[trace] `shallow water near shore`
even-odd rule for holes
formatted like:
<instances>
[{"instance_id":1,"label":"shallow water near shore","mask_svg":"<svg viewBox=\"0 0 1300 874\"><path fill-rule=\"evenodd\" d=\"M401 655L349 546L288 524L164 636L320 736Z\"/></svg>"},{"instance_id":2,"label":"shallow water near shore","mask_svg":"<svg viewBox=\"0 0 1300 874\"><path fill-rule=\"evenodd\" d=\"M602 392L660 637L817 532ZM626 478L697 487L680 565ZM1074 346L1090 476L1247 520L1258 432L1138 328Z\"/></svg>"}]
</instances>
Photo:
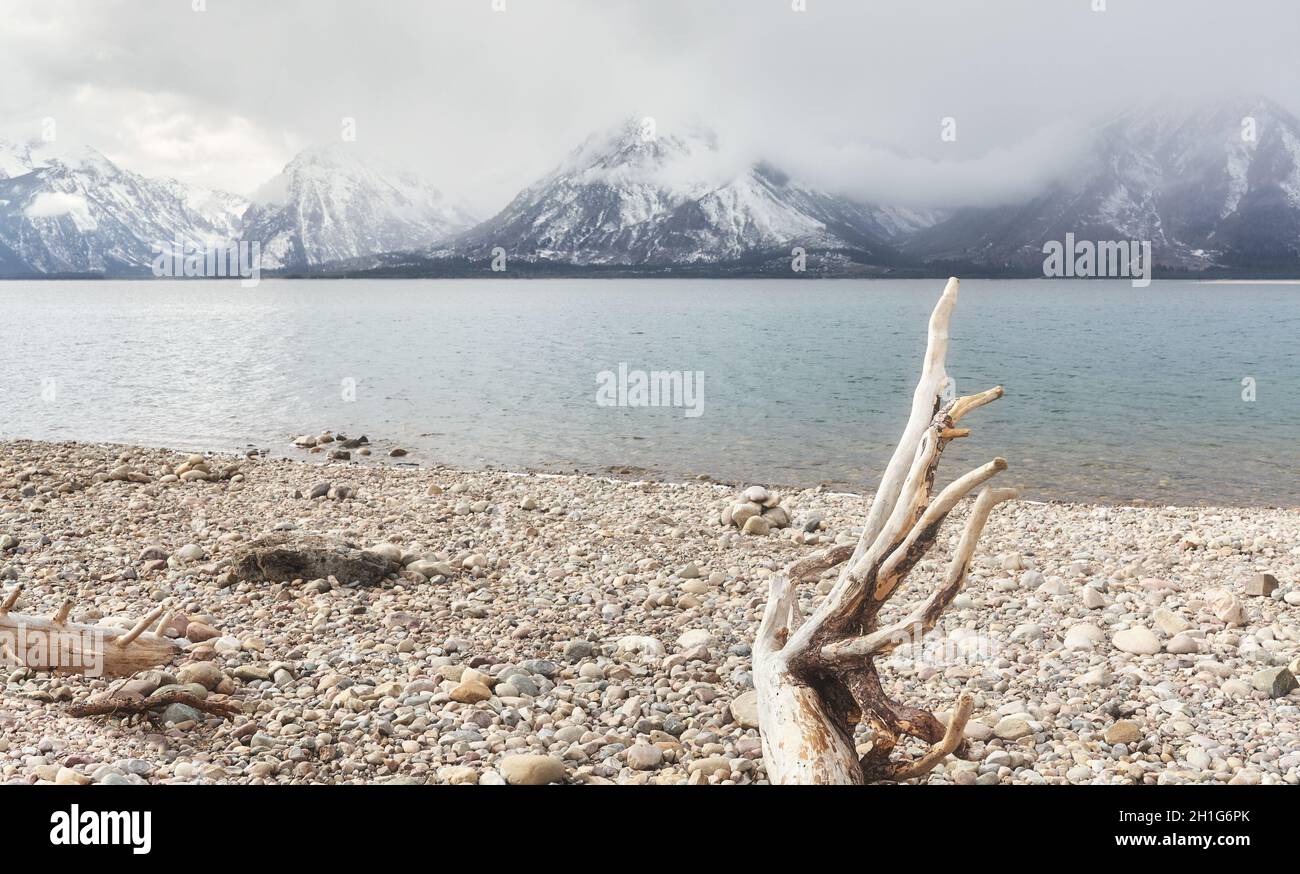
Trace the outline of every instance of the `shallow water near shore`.
<instances>
[{"instance_id":1,"label":"shallow water near shore","mask_svg":"<svg viewBox=\"0 0 1300 874\"><path fill-rule=\"evenodd\" d=\"M633 468L672 478L707 473L719 478L785 484L827 483L846 489L871 489L904 423L924 348L926 319L944 284L938 280L812 281L579 280L351 281L268 280L249 290L234 282L0 282L0 436L232 450L253 445L292 455L291 436L329 429L372 437L377 458L393 445L409 448L408 462L564 471ZM1216 285L1169 281L1138 289L1125 282L967 280L955 314L948 368L961 394L1003 384L1007 396L966 420L975 433L950 447L943 464L948 477L999 454L1011 463L1005 479L1037 499L1236 505L1300 505L1300 288L1286 284ZM627 370L703 372L700 416L681 406L625 407L598 404L599 373ZM1245 378L1253 380L1255 401L1243 400Z\"/></svg>"}]
</instances>

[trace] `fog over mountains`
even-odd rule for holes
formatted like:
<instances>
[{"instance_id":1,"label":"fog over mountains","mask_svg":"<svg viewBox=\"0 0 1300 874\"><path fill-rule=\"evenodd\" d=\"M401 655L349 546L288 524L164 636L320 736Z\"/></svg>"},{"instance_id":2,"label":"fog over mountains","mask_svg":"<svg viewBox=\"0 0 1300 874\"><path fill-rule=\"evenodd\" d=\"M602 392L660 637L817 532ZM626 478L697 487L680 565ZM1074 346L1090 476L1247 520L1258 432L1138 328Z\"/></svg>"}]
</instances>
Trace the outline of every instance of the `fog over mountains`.
<instances>
[{"instance_id":1,"label":"fog over mountains","mask_svg":"<svg viewBox=\"0 0 1300 874\"><path fill-rule=\"evenodd\" d=\"M1027 200L946 212L871 203L808 186L767 161L735 163L717 133L706 129L648 130L639 119L594 134L483 222L423 178L366 160L348 142L305 150L249 198L147 177L118 166L92 148L54 158L32 145L0 142L0 276L102 275L147 277L156 248L179 238L203 247L240 239L260 243L263 268L293 275L491 275L494 256L503 255L509 275L628 272L661 275L791 275L792 252L803 250L807 275L1041 274L1044 243L1072 233L1081 240L1151 240L1157 272L1247 275L1300 272L1300 120L1268 100L1165 104L1129 112L1098 126L1077 168Z\"/></svg>"},{"instance_id":2,"label":"fog over mountains","mask_svg":"<svg viewBox=\"0 0 1300 874\"><path fill-rule=\"evenodd\" d=\"M515 258L580 265L665 266L731 263L777 253L788 259L791 246L844 254L863 264L888 263L896 257L889 241L934 222L934 215L859 203L802 185L771 165L760 163L734 170L718 162L717 135L704 129L649 136L640 123L631 120L619 128L593 136L574 151L560 167L520 193L500 213L431 251L432 256L458 256L471 260L489 258L493 248L500 247Z\"/></svg>"},{"instance_id":3,"label":"fog over mountains","mask_svg":"<svg viewBox=\"0 0 1300 874\"><path fill-rule=\"evenodd\" d=\"M1151 240L1156 265L1195 272L1222 267L1245 271L1296 268L1300 258L1300 122L1273 102L1261 100L1235 104L1196 105L1174 104L1133 110L1101 128L1086 160L1073 175L1027 202L993 208L960 210L944 222L906 238L903 251L922 259L993 267L1032 269L1042 262L1042 243L1062 239L1067 232L1092 240Z\"/></svg>"}]
</instances>

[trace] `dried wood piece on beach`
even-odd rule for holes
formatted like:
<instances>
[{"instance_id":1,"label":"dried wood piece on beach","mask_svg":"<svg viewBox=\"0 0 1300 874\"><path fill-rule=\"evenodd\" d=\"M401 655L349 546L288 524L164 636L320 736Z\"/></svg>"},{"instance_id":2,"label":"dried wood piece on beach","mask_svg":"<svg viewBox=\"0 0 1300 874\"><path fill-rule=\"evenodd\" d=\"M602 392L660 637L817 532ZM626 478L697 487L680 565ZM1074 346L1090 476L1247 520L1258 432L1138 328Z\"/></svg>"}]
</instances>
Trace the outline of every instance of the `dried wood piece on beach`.
<instances>
[{"instance_id":1,"label":"dried wood piece on beach","mask_svg":"<svg viewBox=\"0 0 1300 874\"><path fill-rule=\"evenodd\" d=\"M76 717L86 717L104 715L126 716L141 715L175 704L182 704L202 712L225 718L230 718L243 713L243 708L228 699L212 697L204 698L178 690L156 692L148 697L130 696L110 696L100 700L71 705L66 709L69 714Z\"/></svg>"},{"instance_id":2,"label":"dried wood piece on beach","mask_svg":"<svg viewBox=\"0 0 1300 874\"><path fill-rule=\"evenodd\" d=\"M362 549L351 544L318 536L277 533L256 539L240 548L231 569L232 577L237 580L279 582L333 578L343 584L356 582L365 585L376 585L390 574L400 570L400 565L373 551Z\"/></svg>"},{"instance_id":3,"label":"dried wood piece on beach","mask_svg":"<svg viewBox=\"0 0 1300 874\"><path fill-rule=\"evenodd\" d=\"M165 607L161 605L128 630L101 625L87 625L67 621L73 605L72 601L65 601L51 618L16 613L12 611L23 591L19 584L0 603L0 659L35 670L112 677L129 676L141 670L166 664L179 652L179 647L159 633L148 632L151 627L160 632L171 619Z\"/></svg>"},{"instance_id":4,"label":"dried wood piece on beach","mask_svg":"<svg viewBox=\"0 0 1300 874\"><path fill-rule=\"evenodd\" d=\"M1002 387L944 402L949 321L958 296L959 280L951 278L930 319L926 353L908 421L871 504L859 542L797 561L771 579L768 601L754 646L755 680L765 765L770 782L781 784L860 784L880 780L900 781L924 775L948 755L963 752L962 735L974 701L964 692L955 703L947 727L928 711L892 700L885 694L874 660L903 643L919 641L961 590L980 535L994 506L1018 496L1014 489L984 487L973 505L943 581L922 603L897 622L880 628L880 610L903 586L909 573L932 546L943 522L960 501L1007 467L1000 457L956 479L936 495L931 495L940 455L950 441L967 437L971 429L955 427L964 416L1002 396ZM837 566L841 567L835 584L807 621L799 622L798 587ZM905 735L929 745L916 759L905 759L896 748ZM854 740L855 726L864 721L872 731L872 746L859 756Z\"/></svg>"}]
</instances>

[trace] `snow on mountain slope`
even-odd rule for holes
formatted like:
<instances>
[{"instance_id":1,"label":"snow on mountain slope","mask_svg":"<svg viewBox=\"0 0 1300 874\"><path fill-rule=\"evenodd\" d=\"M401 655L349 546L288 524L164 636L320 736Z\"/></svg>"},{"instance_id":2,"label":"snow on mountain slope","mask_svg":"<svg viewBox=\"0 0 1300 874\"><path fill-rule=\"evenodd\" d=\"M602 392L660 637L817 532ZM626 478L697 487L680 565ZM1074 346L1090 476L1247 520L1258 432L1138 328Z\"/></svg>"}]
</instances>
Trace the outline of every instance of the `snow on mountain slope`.
<instances>
[{"instance_id":1,"label":"snow on mountain slope","mask_svg":"<svg viewBox=\"0 0 1300 874\"><path fill-rule=\"evenodd\" d=\"M207 247L242 239L260 241L264 267L310 267L338 259L425 247L472 222L468 215L415 175L377 170L339 146L306 150L260 190L258 204L228 192L187 185L172 179L153 179L122 169L94 149L76 149L57 157L36 155L26 148L0 143L0 206L0 274L103 273L110 275L143 275L149 272L158 246L169 248L178 237L184 244Z\"/></svg>"},{"instance_id":2,"label":"snow on mountain slope","mask_svg":"<svg viewBox=\"0 0 1300 874\"><path fill-rule=\"evenodd\" d=\"M804 185L770 164L729 155L708 130L686 129L645 137L637 120L591 136L550 173L523 190L499 214L476 226L466 212L415 175L390 171L361 159L347 143L305 150L248 201L238 196L128 172L91 148L55 157L46 149L0 142L0 275L88 272L147 276L156 248L177 238L206 247L241 238L260 242L264 267L297 270L421 270L430 261L470 274L499 247L545 272L564 265L621 268L784 271L796 245L817 257L810 269L951 268L962 265L1030 273L1042 270L1044 243L1052 240L1151 241L1156 264L1169 269L1300 270L1300 121L1273 102L1246 100L1224 102L1164 102L1131 112L1098 127L1088 156L1068 178L1026 202L944 213L864 204Z\"/></svg>"},{"instance_id":3,"label":"snow on mountain slope","mask_svg":"<svg viewBox=\"0 0 1300 874\"><path fill-rule=\"evenodd\" d=\"M304 150L254 196L254 203L245 215L242 238L260 242L264 267L308 268L335 261L384 252L425 248L473 223L467 212L416 175L385 170L358 157L349 145L339 144Z\"/></svg>"},{"instance_id":4,"label":"snow on mountain slope","mask_svg":"<svg viewBox=\"0 0 1300 874\"><path fill-rule=\"evenodd\" d=\"M904 250L929 259L1026 268L1042 263L1042 244L1072 231L1081 240L1151 240L1156 264L1195 271L1215 266L1264 267L1300 260L1300 121L1271 101L1255 100L1206 104L1167 101L1125 114L1100 128L1089 161L1069 179L1024 204L957 211L950 219L911 235Z\"/></svg>"},{"instance_id":5,"label":"snow on mountain slope","mask_svg":"<svg viewBox=\"0 0 1300 874\"><path fill-rule=\"evenodd\" d=\"M696 129L644 137L639 121L632 121L587 139L557 169L523 191L496 216L434 250L434 254L483 259L498 245L517 258L585 265L655 265L717 263L785 252L792 248L852 250L861 257L888 260L895 256L886 241L900 224L897 214L858 204L804 187L767 164L730 163L711 132Z\"/></svg>"},{"instance_id":6,"label":"snow on mountain slope","mask_svg":"<svg viewBox=\"0 0 1300 874\"><path fill-rule=\"evenodd\" d=\"M0 244L7 254L0 268L9 273L97 273L141 275L148 272L158 246L169 247L177 237L194 245L211 246L233 239L245 202L232 195L192 188L170 179L152 179L124 170L94 149L84 148L58 158L46 158L31 172L0 181Z\"/></svg>"}]
</instances>

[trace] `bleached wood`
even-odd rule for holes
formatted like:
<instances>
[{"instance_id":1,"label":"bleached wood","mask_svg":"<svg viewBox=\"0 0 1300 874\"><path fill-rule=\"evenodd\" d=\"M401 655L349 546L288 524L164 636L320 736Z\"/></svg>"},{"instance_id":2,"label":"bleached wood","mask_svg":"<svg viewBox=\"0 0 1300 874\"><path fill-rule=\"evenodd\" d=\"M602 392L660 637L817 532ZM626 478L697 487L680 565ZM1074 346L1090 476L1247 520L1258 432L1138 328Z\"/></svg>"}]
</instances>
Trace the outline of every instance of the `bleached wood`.
<instances>
[{"instance_id":1,"label":"bleached wood","mask_svg":"<svg viewBox=\"0 0 1300 874\"><path fill-rule=\"evenodd\" d=\"M904 619L866 635L841 640L823 647L822 656L829 661L838 662L888 654L901 643L917 641L932 629L942 611L962 589L974 549L993 506L1004 501L1013 499L1019 495L1014 489L985 489L976 501L942 586Z\"/></svg>"},{"instance_id":2,"label":"bleached wood","mask_svg":"<svg viewBox=\"0 0 1300 874\"><path fill-rule=\"evenodd\" d=\"M973 706L973 697L968 693L963 693L955 706L942 740L915 761L899 768L892 775L893 779L900 781L924 775L956 749L962 740L966 724Z\"/></svg>"},{"instance_id":3,"label":"bleached wood","mask_svg":"<svg viewBox=\"0 0 1300 874\"><path fill-rule=\"evenodd\" d=\"M962 498L1008 466L1000 457L960 477L932 498L931 491L939 459L947 442L969 436L971 429L953 427L963 416L1003 395L1001 386L942 405L950 321L959 285L955 277L949 281L929 320L926 354L907 425L884 472L859 539L853 546L839 546L796 562L770 579L768 599L754 645L754 673L766 771L772 783L857 784L878 780L903 780L923 776L943 759L964 749L962 736L973 702L968 694L960 696L946 728L929 712L892 701L885 694L872 659L906 639L915 640L930 630L963 585L977 541L995 504L1015 497L1015 490L986 488L974 504L942 584L903 621L878 629L878 612L934 542L942 523ZM837 566L842 566L833 587L807 620L799 623L798 588ZM914 736L930 745L915 761L893 759L900 735ZM853 731L859 721L873 730L870 750L859 758Z\"/></svg>"},{"instance_id":4,"label":"bleached wood","mask_svg":"<svg viewBox=\"0 0 1300 874\"><path fill-rule=\"evenodd\" d=\"M127 646L141 636L148 628L154 624L165 611L164 606L159 606L144 617L131 629L124 635L114 641L114 645L120 648Z\"/></svg>"},{"instance_id":5,"label":"bleached wood","mask_svg":"<svg viewBox=\"0 0 1300 874\"><path fill-rule=\"evenodd\" d=\"M851 737L840 728L818 689L793 674L778 651L755 663L755 681L764 760L770 781L777 784L822 785L860 784L866 782Z\"/></svg>"},{"instance_id":6,"label":"bleached wood","mask_svg":"<svg viewBox=\"0 0 1300 874\"><path fill-rule=\"evenodd\" d=\"M23 591L23 585L19 584L9 593L2 604L0 604L0 616L7 614L15 605L21 596Z\"/></svg>"},{"instance_id":7,"label":"bleached wood","mask_svg":"<svg viewBox=\"0 0 1300 874\"><path fill-rule=\"evenodd\" d=\"M920 379L914 391L909 419L882 476L867 515L854 560L860 559L877 537L884 522L891 514L921 435L933 417L947 377L945 365L949 341L949 322L959 294L960 282L955 276L948 281L928 323L927 346Z\"/></svg>"},{"instance_id":8,"label":"bleached wood","mask_svg":"<svg viewBox=\"0 0 1300 874\"><path fill-rule=\"evenodd\" d=\"M0 648L7 659L35 670L116 677L125 676L169 662L180 651L176 644L159 635L143 633L156 620L164 608L159 607L127 633L113 627L79 624L66 621L73 602L67 600L51 618L10 612L20 593L16 590L11 592L0 609ZM46 645L53 640L58 645Z\"/></svg>"},{"instance_id":9,"label":"bleached wood","mask_svg":"<svg viewBox=\"0 0 1300 874\"><path fill-rule=\"evenodd\" d=\"M936 525L940 524L960 500L976 488L1007 468L1006 460L997 458L950 483L924 511L899 546L884 559L876 573L876 584L873 596L875 600L882 601L891 595L895 587L914 563L917 542Z\"/></svg>"}]
</instances>

